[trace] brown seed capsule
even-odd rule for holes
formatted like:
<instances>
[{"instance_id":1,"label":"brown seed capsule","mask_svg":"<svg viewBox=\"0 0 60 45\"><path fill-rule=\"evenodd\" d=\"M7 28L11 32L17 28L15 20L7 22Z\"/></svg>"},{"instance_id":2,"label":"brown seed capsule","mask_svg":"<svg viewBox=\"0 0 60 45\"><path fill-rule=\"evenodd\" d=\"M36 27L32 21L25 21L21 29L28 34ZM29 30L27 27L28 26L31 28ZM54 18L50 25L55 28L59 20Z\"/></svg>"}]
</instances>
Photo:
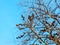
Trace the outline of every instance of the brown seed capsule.
<instances>
[{"instance_id":1,"label":"brown seed capsule","mask_svg":"<svg viewBox=\"0 0 60 45\"><path fill-rule=\"evenodd\" d=\"M24 21L25 19L25 18L22 14L21 16Z\"/></svg>"},{"instance_id":2,"label":"brown seed capsule","mask_svg":"<svg viewBox=\"0 0 60 45\"><path fill-rule=\"evenodd\" d=\"M28 18L31 22L31 16L29 14Z\"/></svg>"},{"instance_id":3,"label":"brown seed capsule","mask_svg":"<svg viewBox=\"0 0 60 45\"><path fill-rule=\"evenodd\" d=\"M34 18L34 14L33 13L31 17L29 14L28 18L31 22Z\"/></svg>"},{"instance_id":4,"label":"brown seed capsule","mask_svg":"<svg viewBox=\"0 0 60 45\"><path fill-rule=\"evenodd\" d=\"M45 32L47 30L42 30L40 31Z\"/></svg>"},{"instance_id":5,"label":"brown seed capsule","mask_svg":"<svg viewBox=\"0 0 60 45\"><path fill-rule=\"evenodd\" d=\"M54 20L51 24L51 26L54 26L55 21Z\"/></svg>"},{"instance_id":6,"label":"brown seed capsule","mask_svg":"<svg viewBox=\"0 0 60 45\"><path fill-rule=\"evenodd\" d=\"M16 24L16 26L20 26L20 24Z\"/></svg>"}]
</instances>

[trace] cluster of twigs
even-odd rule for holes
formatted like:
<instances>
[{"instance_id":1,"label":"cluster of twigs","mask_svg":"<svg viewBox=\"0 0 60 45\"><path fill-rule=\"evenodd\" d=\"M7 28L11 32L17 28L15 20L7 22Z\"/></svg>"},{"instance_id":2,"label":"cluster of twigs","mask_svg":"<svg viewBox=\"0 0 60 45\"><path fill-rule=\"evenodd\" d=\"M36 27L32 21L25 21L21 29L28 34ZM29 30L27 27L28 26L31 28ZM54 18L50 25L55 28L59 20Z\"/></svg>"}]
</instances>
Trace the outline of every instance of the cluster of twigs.
<instances>
[{"instance_id":1,"label":"cluster of twigs","mask_svg":"<svg viewBox=\"0 0 60 45\"><path fill-rule=\"evenodd\" d=\"M33 44L30 44L30 45L38 45L38 44L35 44L35 42L38 40L39 43L41 43L39 45L41 44L44 43L45 45L48 45L52 43L49 43L49 41L47 42L47 40L52 40L53 42L52 44L55 43L56 45L60 45L60 27L59 26L60 26L60 22L59 19L60 19L60 17L59 14L55 14L55 12L58 7L60 9L60 6L58 5L57 0L55 0L56 6L57 8L53 9L53 11L52 12L49 10L48 6L43 2L43 0L41 1L41 0L38 0L33 4L33 7L29 7L29 9L32 9L32 11L35 13L32 13L31 17L29 14L28 19L27 21L25 21L25 17L22 15L22 17L25 22L24 24L16 24L17 27L18 27L19 30L24 30L25 28L29 28L30 29L30 32L24 32L24 34L23 35L17 37L17 40L18 38L21 38L25 36L25 34L28 34L26 36L29 36L28 39L24 40L25 42L27 42L31 40L31 38L35 41L33 42ZM48 19L50 19L50 18L53 19L53 21L51 21L51 23L48 22ZM48 35L43 35L46 32L50 33ZM56 31L56 33L52 34L53 33L53 31ZM26 26L22 28L20 26ZM37 4L35 5L36 7L34 7L34 4ZM39 21L39 23L37 21ZM39 23L41 23L40 25ZM53 1L51 0L51 1ZM49 4L50 4L51 2ZM36 21L36 20L38 20ZM37 32L37 31L39 31ZM43 39L43 38L45 38ZM37 5L37 6L36 5ZM54 12L54 13L53 12ZM42 26L43 25L43 26ZM41 28L42 28L42 29ZM37 31L36 31L37 30ZM35 40L34 40L35 39ZM22 45L23 45L23 44Z\"/></svg>"}]
</instances>

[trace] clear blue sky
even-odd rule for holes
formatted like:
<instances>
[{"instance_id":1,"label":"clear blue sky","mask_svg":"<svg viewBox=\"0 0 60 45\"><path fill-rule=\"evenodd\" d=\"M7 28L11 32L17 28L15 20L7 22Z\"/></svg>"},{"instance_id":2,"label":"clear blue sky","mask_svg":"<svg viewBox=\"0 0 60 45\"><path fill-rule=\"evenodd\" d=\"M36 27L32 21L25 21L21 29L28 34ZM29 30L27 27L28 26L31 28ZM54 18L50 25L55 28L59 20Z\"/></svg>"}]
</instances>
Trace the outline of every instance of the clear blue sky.
<instances>
[{"instance_id":1,"label":"clear blue sky","mask_svg":"<svg viewBox=\"0 0 60 45\"><path fill-rule=\"evenodd\" d=\"M20 0L0 0L0 45L17 45L16 42L16 35L17 29L15 25L16 25L17 22L18 24L19 11L19 9L17 5L19 1Z\"/></svg>"}]
</instances>

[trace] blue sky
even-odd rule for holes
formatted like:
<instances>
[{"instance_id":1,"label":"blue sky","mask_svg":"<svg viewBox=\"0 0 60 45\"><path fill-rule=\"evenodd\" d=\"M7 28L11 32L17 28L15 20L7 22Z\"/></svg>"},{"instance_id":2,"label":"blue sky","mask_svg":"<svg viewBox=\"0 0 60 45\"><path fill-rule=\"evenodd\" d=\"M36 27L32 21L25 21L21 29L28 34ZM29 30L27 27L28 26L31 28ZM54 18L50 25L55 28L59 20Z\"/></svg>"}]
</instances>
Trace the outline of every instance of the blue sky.
<instances>
[{"instance_id":1,"label":"blue sky","mask_svg":"<svg viewBox=\"0 0 60 45\"><path fill-rule=\"evenodd\" d=\"M16 35L17 29L15 25L18 23L19 11L18 5L17 5L19 1L20 0L0 0L0 45L17 45L16 40Z\"/></svg>"},{"instance_id":2,"label":"blue sky","mask_svg":"<svg viewBox=\"0 0 60 45\"><path fill-rule=\"evenodd\" d=\"M25 14L24 16L26 16L26 14L25 11L27 8L25 8L18 6L18 4L20 0L0 0L0 45L17 45L17 42L16 38L18 34L19 36L20 32L17 28L16 25L17 24L20 22L21 24L22 20L21 22L21 16L19 15L24 14ZM56 13L60 11L56 10L57 12ZM53 5L53 7L54 7L54 6ZM51 22L51 21L50 20L50 22Z\"/></svg>"}]
</instances>

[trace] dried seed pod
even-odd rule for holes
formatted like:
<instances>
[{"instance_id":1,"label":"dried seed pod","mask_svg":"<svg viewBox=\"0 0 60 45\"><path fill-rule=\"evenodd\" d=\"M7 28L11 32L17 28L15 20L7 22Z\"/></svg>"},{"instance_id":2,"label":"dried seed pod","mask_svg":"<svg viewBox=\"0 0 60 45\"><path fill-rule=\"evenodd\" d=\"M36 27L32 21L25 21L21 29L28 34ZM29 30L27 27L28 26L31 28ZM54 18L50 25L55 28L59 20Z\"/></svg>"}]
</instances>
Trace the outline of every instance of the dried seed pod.
<instances>
[{"instance_id":1,"label":"dried seed pod","mask_svg":"<svg viewBox=\"0 0 60 45\"><path fill-rule=\"evenodd\" d=\"M34 14L32 14L32 18L34 18Z\"/></svg>"},{"instance_id":2,"label":"dried seed pod","mask_svg":"<svg viewBox=\"0 0 60 45\"><path fill-rule=\"evenodd\" d=\"M24 21L25 19L25 18L22 14L21 16Z\"/></svg>"},{"instance_id":3,"label":"dried seed pod","mask_svg":"<svg viewBox=\"0 0 60 45\"><path fill-rule=\"evenodd\" d=\"M20 26L20 24L16 24L16 26Z\"/></svg>"},{"instance_id":4,"label":"dried seed pod","mask_svg":"<svg viewBox=\"0 0 60 45\"><path fill-rule=\"evenodd\" d=\"M51 26L54 26L55 21L54 20L51 24Z\"/></svg>"},{"instance_id":5,"label":"dried seed pod","mask_svg":"<svg viewBox=\"0 0 60 45\"><path fill-rule=\"evenodd\" d=\"M33 13L31 17L29 14L28 18L31 22L34 18L34 14Z\"/></svg>"},{"instance_id":6,"label":"dried seed pod","mask_svg":"<svg viewBox=\"0 0 60 45\"><path fill-rule=\"evenodd\" d=\"M42 32L46 32L46 30L41 30Z\"/></svg>"},{"instance_id":7,"label":"dried seed pod","mask_svg":"<svg viewBox=\"0 0 60 45\"><path fill-rule=\"evenodd\" d=\"M31 22L31 16L29 14L28 18Z\"/></svg>"}]
</instances>

